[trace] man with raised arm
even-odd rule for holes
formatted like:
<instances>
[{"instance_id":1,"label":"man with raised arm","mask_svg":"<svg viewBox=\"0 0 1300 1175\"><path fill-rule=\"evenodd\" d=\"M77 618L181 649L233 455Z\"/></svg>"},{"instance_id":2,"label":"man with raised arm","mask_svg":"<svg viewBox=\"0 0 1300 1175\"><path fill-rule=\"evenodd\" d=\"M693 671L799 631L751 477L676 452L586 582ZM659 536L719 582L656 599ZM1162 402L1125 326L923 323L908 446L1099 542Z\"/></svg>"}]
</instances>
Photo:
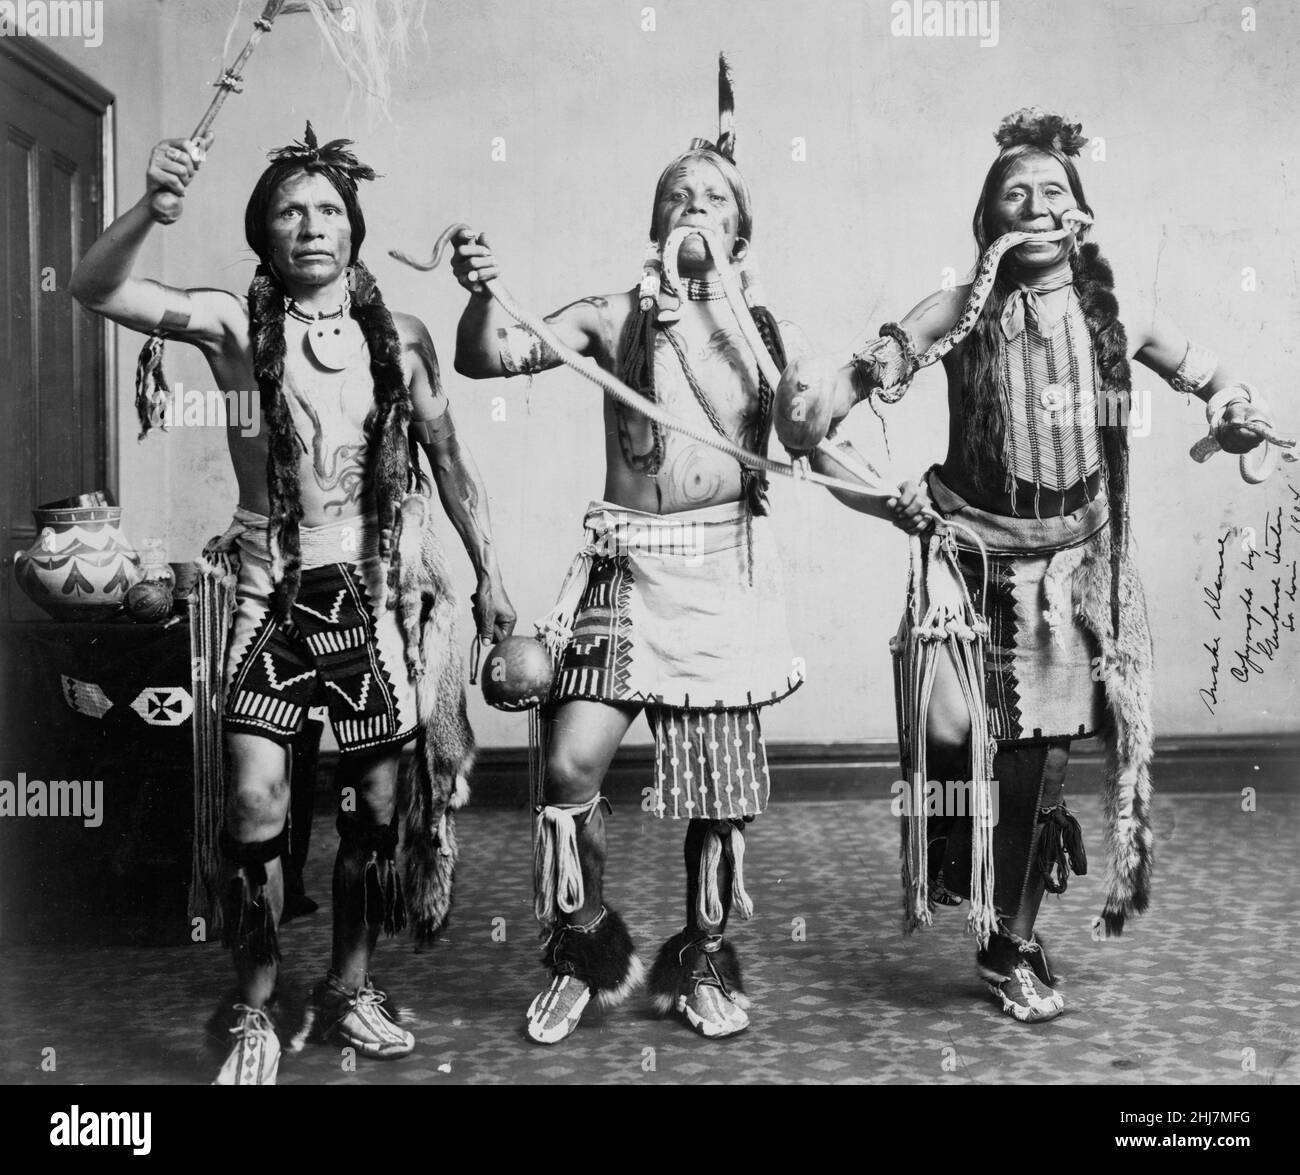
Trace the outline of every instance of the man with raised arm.
<instances>
[{"instance_id":1,"label":"man with raised arm","mask_svg":"<svg viewBox=\"0 0 1300 1175\"><path fill-rule=\"evenodd\" d=\"M332 964L311 997L317 1032L371 1057L396 1058L411 1052L415 1038L397 1023L368 974L379 931L399 929L405 917L395 863L397 774L401 747L416 735L416 691L404 659L402 634L384 596L402 498L419 478L415 444L424 449L443 505L479 575L474 620L484 638L508 636L515 618L501 583L483 487L469 454L458 443L429 333L418 317L389 311L359 255L366 231L356 185L375 176L339 140L320 146L308 123L305 141L274 152L246 207L245 234L260 263L246 297L215 289L178 289L135 276L135 257L154 224L175 222L208 143L167 139L151 152L145 195L92 246L73 277L72 293L84 306L134 330L161 333L199 348L223 392L259 393L260 429L241 429L231 420L226 436L240 491L235 527L240 568L228 663L225 726L231 767L222 848L230 874L223 907L225 939L233 949L239 992L230 1027L234 1042L217 1084L274 1084L281 1049L266 1008L275 990L289 791L288 748L322 682L339 746L340 844L334 872Z\"/></svg>"},{"instance_id":2,"label":"man with raised arm","mask_svg":"<svg viewBox=\"0 0 1300 1175\"><path fill-rule=\"evenodd\" d=\"M527 1032L537 1043L557 1043L574 1030L591 997L607 1007L623 999L640 979L642 968L623 920L604 898L606 840L601 783L627 728L644 708L655 739L655 811L686 820L686 927L663 945L649 979L660 1014L676 1013L707 1038L733 1035L748 1025L739 962L723 934L733 907L745 918L751 910L743 881L744 826L767 805L769 781L758 711L798 687L803 667L790 656L776 551L768 530L765 479L729 456L604 397L605 493L585 514L586 543L542 632L557 662L535 876L537 916L548 933L544 956L551 982L528 1009ZM721 130L717 145L698 140L663 171L656 186L646 268L640 289L581 299L547 318L557 338L696 430L766 452L773 396L723 294L718 267L746 270L753 227L749 189L733 162L729 80L724 67ZM456 239L455 273L471 295L458 330L456 369L476 379L531 373L557 366L558 356L498 309L486 285L499 270L484 236L464 229ZM682 228L707 230L714 244L687 234L678 257L681 289L658 277L669 235ZM753 297L739 312L751 315L778 367L785 365L781 336L770 313Z\"/></svg>"}]
</instances>

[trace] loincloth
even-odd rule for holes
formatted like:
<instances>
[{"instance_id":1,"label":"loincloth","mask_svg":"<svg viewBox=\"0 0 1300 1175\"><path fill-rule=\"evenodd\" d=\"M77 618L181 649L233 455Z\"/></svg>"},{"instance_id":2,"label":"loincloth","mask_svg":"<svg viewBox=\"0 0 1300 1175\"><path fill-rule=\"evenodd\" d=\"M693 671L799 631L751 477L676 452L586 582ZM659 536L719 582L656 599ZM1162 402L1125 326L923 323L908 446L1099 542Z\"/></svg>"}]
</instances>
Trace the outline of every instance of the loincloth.
<instances>
[{"instance_id":1,"label":"loincloth","mask_svg":"<svg viewBox=\"0 0 1300 1175\"><path fill-rule=\"evenodd\" d=\"M1092 927L1095 939L1117 936L1132 916L1144 911L1149 901L1154 842L1151 826L1153 730L1151 721L1152 649L1144 592L1129 549L1118 559L1118 625L1112 617L1111 533L1105 501L1093 501L1072 515L1024 519L990 514L968 505L931 471L927 482L938 512L976 530L987 547L991 563L987 608L989 653L983 679L991 752L1099 733L1105 750L1102 791L1106 847L1106 896ZM959 553L961 585L951 573L921 576L928 586L932 577L938 593L968 591L977 610L984 608L982 570L978 556L964 544ZM906 770L924 763L923 726L910 730L903 694L899 694L900 742ZM904 874L910 920L929 921L915 900L926 882L914 872L916 863L924 863L924 847L910 866L905 851ZM909 653L900 633L895 669L907 669ZM908 606L919 585L914 566ZM913 714L910 721L924 723L923 714ZM971 543L956 531L958 544Z\"/></svg>"},{"instance_id":2,"label":"loincloth","mask_svg":"<svg viewBox=\"0 0 1300 1175\"><path fill-rule=\"evenodd\" d=\"M300 527L302 577L290 622L277 621L269 606L273 588L265 517L239 508L235 516L240 562L226 670L225 730L257 734L287 744L302 727L311 705L326 704L341 753L401 745L415 736L417 724L416 692L405 667L403 637L395 613L384 606L387 565L380 560L378 528L373 514L318 527Z\"/></svg>"},{"instance_id":3,"label":"loincloth","mask_svg":"<svg viewBox=\"0 0 1300 1175\"><path fill-rule=\"evenodd\" d=\"M1099 640L1071 602L1073 573L1109 517L1104 499L1094 500L1073 514L1040 518L996 515L969 505L932 471L927 479L932 500L940 513L975 531L986 544L988 555L988 586L985 594L983 561L965 533L955 532L959 550L958 563L973 605L990 626L985 652L985 696L991 736L1001 745L1093 736L1102 726L1105 702L1099 669Z\"/></svg>"},{"instance_id":4,"label":"loincloth","mask_svg":"<svg viewBox=\"0 0 1300 1175\"><path fill-rule=\"evenodd\" d=\"M660 816L734 818L757 814L766 806L769 788L766 754L758 711L786 697L804 681L804 664L790 653L779 555L766 517L750 517L743 502L666 515L657 515L593 501L584 520L587 541L573 565L555 610L539 628L558 664L552 702L579 700L645 707L656 742L656 810Z\"/></svg>"}]
</instances>

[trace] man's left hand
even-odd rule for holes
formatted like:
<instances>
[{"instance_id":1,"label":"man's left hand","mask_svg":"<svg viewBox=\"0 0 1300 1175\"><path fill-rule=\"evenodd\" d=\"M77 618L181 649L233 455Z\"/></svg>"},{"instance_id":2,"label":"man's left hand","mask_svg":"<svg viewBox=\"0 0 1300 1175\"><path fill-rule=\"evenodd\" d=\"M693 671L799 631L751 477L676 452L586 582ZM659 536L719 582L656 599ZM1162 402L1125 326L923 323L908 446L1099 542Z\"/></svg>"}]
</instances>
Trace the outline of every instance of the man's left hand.
<instances>
[{"instance_id":1,"label":"man's left hand","mask_svg":"<svg viewBox=\"0 0 1300 1175\"><path fill-rule=\"evenodd\" d=\"M1236 454L1248 452L1263 443L1264 438L1260 430L1264 428L1272 430L1273 422L1262 407L1242 399L1231 402L1225 410L1224 415L1215 432L1215 437L1223 450Z\"/></svg>"},{"instance_id":2,"label":"man's left hand","mask_svg":"<svg viewBox=\"0 0 1300 1175\"><path fill-rule=\"evenodd\" d=\"M478 637L485 642L497 643L513 633L517 618L499 577L484 573L480 575L477 590L472 599L472 608Z\"/></svg>"}]
</instances>

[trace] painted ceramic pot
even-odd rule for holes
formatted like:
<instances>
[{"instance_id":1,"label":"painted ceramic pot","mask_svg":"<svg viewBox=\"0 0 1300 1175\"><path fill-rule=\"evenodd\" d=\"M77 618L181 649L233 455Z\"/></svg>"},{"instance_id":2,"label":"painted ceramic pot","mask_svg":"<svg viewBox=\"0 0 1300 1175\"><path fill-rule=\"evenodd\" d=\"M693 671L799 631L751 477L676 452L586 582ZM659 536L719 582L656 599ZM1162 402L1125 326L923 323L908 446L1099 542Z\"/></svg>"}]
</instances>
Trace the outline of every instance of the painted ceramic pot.
<instances>
[{"instance_id":1,"label":"painted ceramic pot","mask_svg":"<svg viewBox=\"0 0 1300 1175\"><path fill-rule=\"evenodd\" d=\"M37 542L27 551L16 554L14 562L17 581L28 597L56 620L104 620L119 611L127 591L141 579L139 557L119 531L121 507L105 505L54 505L34 509L33 515L38 531Z\"/></svg>"}]
</instances>

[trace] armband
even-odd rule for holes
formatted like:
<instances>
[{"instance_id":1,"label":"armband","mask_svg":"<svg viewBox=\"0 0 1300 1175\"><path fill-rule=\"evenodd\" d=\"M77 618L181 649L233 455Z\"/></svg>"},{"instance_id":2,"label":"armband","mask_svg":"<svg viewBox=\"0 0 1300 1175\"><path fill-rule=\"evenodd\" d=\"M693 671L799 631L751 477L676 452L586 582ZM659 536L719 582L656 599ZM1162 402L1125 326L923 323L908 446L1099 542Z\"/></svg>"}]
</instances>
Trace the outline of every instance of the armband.
<instances>
[{"instance_id":1,"label":"armband","mask_svg":"<svg viewBox=\"0 0 1300 1175\"><path fill-rule=\"evenodd\" d=\"M1243 401L1251 404L1266 416L1268 410L1262 397L1250 384L1238 383L1222 389L1214 393L1206 404L1206 417L1212 434L1223 424L1223 417L1232 403Z\"/></svg>"},{"instance_id":2,"label":"armband","mask_svg":"<svg viewBox=\"0 0 1300 1175\"><path fill-rule=\"evenodd\" d=\"M1218 357L1211 351L1197 344L1189 342L1186 352L1175 374L1167 381L1174 390L1186 394L1197 394L1209 383L1218 367Z\"/></svg>"},{"instance_id":3,"label":"armband","mask_svg":"<svg viewBox=\"0 0 1300 1175\"><path fill-rule=\"evenodd\" d=\"M522 326L514 325L498 328L497 333L500 364L507 375L531 375L555 366L559 361L558 355L542 340Z\"/></svg>"},{"instance_id":4,"label":"armband","mask_svg":"<svg viewBox=\"0 0 1300 1175\"><path fill-rule=\"evenodd\" d=\"M852 357L852 380L858 402L874 394L886 403L895 403L906 393L917 368L915 347L908 332L897 323L888 323L881 327L879 338Z\"/></svg>"},{"instance_id":5,"label":"armband","mask_svg":"<svg viewBox=\"0 0 1300 1175\"><path fill-rule=\"evenodd\" d=\"M445 443L455 437L456 430L449 408L439 416L430 420L411 421L409 428L409 436L418 442L429 445Z\"/></svg>"}]
</instances>

